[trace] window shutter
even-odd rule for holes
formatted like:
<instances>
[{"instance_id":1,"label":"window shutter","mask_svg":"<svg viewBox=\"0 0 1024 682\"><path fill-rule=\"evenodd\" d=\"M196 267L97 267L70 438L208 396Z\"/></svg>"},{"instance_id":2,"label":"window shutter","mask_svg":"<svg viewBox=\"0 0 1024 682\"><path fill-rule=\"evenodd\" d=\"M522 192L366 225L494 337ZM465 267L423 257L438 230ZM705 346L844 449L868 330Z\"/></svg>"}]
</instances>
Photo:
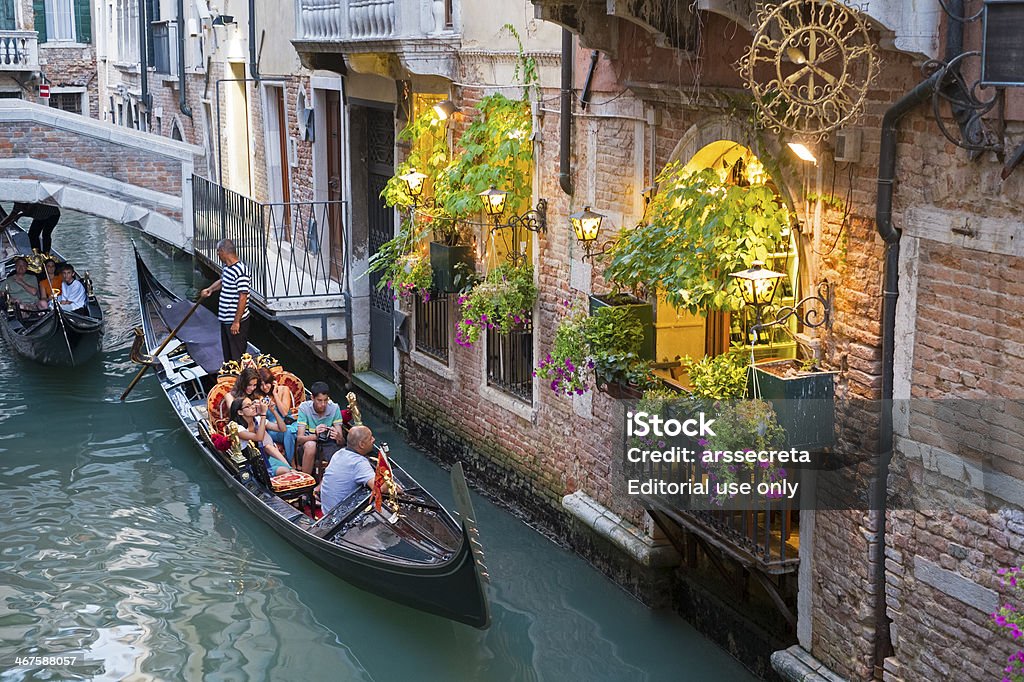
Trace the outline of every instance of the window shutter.
<instances>
[{"instance_id":1,"label":"window shutter","mask_svg":"<svg viewBox=\"0 0 1024 682\"><path fill-rule=\"evenodd\" d=\"M13 0L0 0L0 30L15 30L15 17Z\"/></svg>"},{"instance_id":2,"label":"window shutter","mask_svg":"<svg viewBox=\"0 0 1024 682\"><path fill-rule=\"evenodd\" d=\"M91 43L92 36L91 29L90 0L74 0L74 14L76 30L76 41L80 43Z\"/></svg>"},{"instance_id":3,"label":"window shutter","mask_svg":"<svg viewBox=\"0 0 1024 682\"><path fill-rule=\"evenodd\" d=\"M34 20L34 27L38 35L38 42L43 43L47 42L46 23L46 18L44 0L33 0L32 4Z\"/></svg>"}]
</instances>

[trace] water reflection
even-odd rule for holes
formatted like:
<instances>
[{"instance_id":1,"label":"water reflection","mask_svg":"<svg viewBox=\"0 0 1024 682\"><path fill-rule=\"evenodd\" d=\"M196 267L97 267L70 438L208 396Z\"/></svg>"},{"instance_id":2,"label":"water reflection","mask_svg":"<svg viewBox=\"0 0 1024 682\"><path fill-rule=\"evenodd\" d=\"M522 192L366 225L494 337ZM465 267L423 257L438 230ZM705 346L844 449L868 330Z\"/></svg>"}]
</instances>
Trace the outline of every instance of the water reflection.
<instances>
[{"instance_id":1,"label":"water reflection","mask_svg":"<svg viewBox=\"0 0 1024 682\"><path fill-rule=\"evenodd\" d=\"M752 676L674 616L653 613L625 595L577 557L557 547L510 516L474 495L493 583L489 588L494 615L492 628L484 633L402 607L350 587L298 552L251 515L198 456L153 381L142 381L125 404L116 399L137 369L127 358L137 314L129 230L68 211L55 234L56 247L90 272L108 318L103 355L72 372L28 364L0 347L0 495L5 500L0 537L0 663L0 679L167 679L524 680L558 679L751 680ZM390 441L395 457L445 504L451 504L447 474L404 445L399 433L377 424L378 438ZM174 290L192 295L207 282L195 280L190 261L173 259L143 244L148 263ZM72 664L15 666L14 656L75 656ZM271 347L285 357L289 349Z\"/></svg>"}]
</instances>

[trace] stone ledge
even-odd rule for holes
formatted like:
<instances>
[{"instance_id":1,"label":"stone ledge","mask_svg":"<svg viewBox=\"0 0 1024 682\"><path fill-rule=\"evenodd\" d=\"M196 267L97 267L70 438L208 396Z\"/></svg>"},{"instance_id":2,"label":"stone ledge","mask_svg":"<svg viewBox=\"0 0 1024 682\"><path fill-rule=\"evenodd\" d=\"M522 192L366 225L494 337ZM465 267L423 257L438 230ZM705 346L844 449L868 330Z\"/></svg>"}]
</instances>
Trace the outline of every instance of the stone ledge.
<instances>
[{"instance_id":1,"label":"stone ledge","mask_svg":"<svg viewBox=\"0 0 1024 682\"><path fill-rule=\"evenodd\" d=\"M633 525L604 507L580 490L562 498L562 505L572 517L578 520L631 557L636 563L649 568L661 568L678 566L682 558L672 545L658 545Z\"/></svg>"},{"instance_id":2,"label":"stone ledge","mask_svg":"<svg viewBox=\"0 0 1024 682\"><path fill-rule=\"evenodd\" d=\"M771 657L772 666L786 682L848 682L843 678L839 677L799 645L793 645L787 649L774 652Z\"/></svg>"}]
</instances>

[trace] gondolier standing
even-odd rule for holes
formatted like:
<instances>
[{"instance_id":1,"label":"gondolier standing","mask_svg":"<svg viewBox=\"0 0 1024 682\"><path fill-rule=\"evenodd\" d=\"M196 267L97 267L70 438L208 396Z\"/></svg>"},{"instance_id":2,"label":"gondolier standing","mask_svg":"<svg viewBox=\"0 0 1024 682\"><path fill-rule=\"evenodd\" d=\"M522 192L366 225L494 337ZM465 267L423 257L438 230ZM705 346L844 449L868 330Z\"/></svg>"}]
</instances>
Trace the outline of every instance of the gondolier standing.
<instances>
[{"instance_id":1,"label":"gondolier standing","mask_svg":"<svg viewBox=\"0 0 1024 682\"><path fill-rule=\"evenodd\" d=\"M0 228L4 228L22 216L33 218L28 234L31 248L42 253L49 253L51 246L51 234L60 219L61 213L58 207L39 203L21 203L17 202L13 204L12 212L0 221Z\"/></svg>"},{"instance_id":2,"label":"gondolier standing","mask_svg":"<svg viewBox=\"0 0 1024 682\"><path fill-rule=\"evenodd\" d=\"M247 346L250 319L248 305L248 299L250 287L250 276L246 265L238 258L233 242L229 239L224 239L217 243L216 252L223 265L221 277L200 293L203 299L218 291L221 292L218 307L218 317L220 322L222 346L225 360L239 361Z\"/></svg>"}]
</instances>

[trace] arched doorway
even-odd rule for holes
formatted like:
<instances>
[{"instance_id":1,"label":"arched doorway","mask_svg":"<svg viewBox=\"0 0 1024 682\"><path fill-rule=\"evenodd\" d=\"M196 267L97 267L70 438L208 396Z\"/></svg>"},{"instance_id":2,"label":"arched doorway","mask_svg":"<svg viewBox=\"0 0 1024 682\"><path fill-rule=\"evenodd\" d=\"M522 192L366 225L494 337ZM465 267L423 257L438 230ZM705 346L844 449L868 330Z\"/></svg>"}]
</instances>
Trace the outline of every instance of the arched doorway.
<instances>
[{"instance_id":1,"label":"arched doorway","mask_svg":"<svg viewBox=\"0 0 1024 682\"><path fill-rule=\"evenodd\" d=\"M718 355L737 345L748 347L753 341L755 359L796 357L796 322L763 331L756 338L749 331L755 322L752 311L746 309L730 312L704 309L698 314L676 308L659 296L656 317L656 346L658 359L671 361L678 357L698 358ZM691 153L683 166L683 174L712 169L724 184L743 187L764 186L777 195L780 205L788 205L782 190L778 188L752 147L728 137L709 139L707 128L689 139ZM796 233L787 227L775 240L765 259L764 267L783 274L773 305L775 309L795 302L800 286ZM715 127L710 129L712 133L737 132ZM692 144L696 139L704 143L699 146ZM677 156L681 164L685 159ZM682 142L676 152L684 147Z\"/></svg>"}]
</instances>

